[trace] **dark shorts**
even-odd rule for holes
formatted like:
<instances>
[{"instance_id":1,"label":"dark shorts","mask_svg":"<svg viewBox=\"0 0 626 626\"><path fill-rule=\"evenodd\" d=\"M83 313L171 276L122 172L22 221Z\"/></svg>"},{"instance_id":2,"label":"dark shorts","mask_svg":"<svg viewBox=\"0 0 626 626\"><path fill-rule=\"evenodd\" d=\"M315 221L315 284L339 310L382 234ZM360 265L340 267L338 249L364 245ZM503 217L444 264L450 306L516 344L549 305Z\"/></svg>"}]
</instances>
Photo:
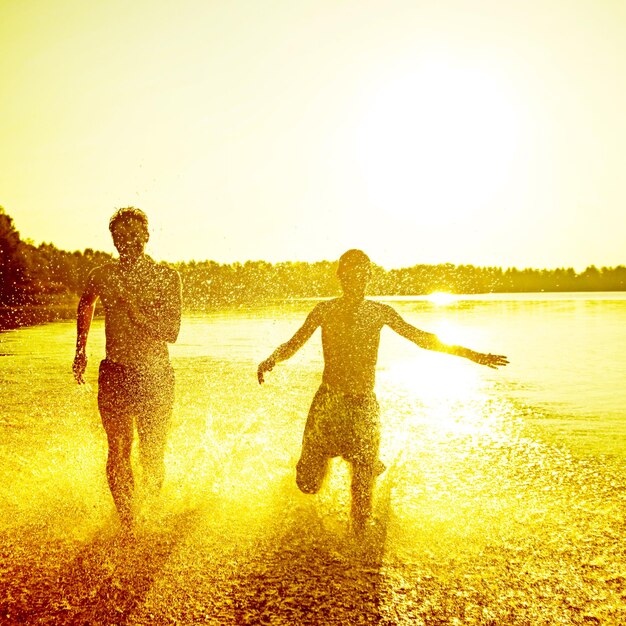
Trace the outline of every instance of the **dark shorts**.
<instances>
[{"instance_id":1,"label":"dark shorts","mask_svg":"<svg viewBox=\"0 0 626 626\"><path fill-rule=\"evenodd\" d=\"M169 364L158 368L142 369L127 366L105 359L100 363L98 385L98 404L105 428L110 420L118 420L124 417L135 417L142 422L142 418L164 420L169 421L174 399L174 372Z\"/></svg>"},{"instance_id":2,"label":"dark shorts","mask_svg":"<svg viewBox=\"0 0 626 626\"><path fill-rule=\"evenodd\" d=\"M380 439L380 411L378 402L374 393L352 395L335 392L323 384L317 392L311 405L303 436L302 459L325 459L340 456L350 462L370 464L376 462L378 458Z\"/></svg>"}]
</instances>

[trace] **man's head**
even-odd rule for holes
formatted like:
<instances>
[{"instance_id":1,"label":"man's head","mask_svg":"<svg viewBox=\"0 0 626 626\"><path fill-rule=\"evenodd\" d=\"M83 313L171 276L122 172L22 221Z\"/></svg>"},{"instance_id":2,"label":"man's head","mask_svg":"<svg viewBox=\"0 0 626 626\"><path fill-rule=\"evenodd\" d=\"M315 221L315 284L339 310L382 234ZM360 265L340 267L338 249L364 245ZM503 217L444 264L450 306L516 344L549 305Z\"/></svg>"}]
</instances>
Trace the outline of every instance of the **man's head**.
<instances>
[{"instance_id":1,"label":"man's head","mask_svg":"<svg viewBox=\"0 0 626 626\"><path fill-rule=\"evenodd\" d=\"M115 246L123 263L132 263L138 259L143 253L149 237L148 226L148 219L145 213L139 209L134 207L125 207L117 210L111 218L109 222L109 227L113 240Z\"/></svg>"},{"instance_id":2,"label":"man's head","mask_svg":"<svg viewBox=\"0 0 626 626\"><path fill-rule=\"evenodd\" d=\"M337 275L341 284L344 294L351 296L364 297L366 288L371 275L371 262L368 256L362 251L358 249L350 249L340 257L337 271Z\"/></svg>"}]
</instances>

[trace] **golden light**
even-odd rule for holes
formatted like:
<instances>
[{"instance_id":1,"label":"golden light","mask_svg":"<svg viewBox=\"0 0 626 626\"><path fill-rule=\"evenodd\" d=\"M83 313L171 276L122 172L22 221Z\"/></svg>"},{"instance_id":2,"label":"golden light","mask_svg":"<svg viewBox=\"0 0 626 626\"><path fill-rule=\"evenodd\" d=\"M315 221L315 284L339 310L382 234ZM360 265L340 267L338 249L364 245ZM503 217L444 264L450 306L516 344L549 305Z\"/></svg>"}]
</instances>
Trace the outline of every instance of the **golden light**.
<instances>
[{"instance_id":1,"label":"golden light","mask_svg":"<svg viewBox=\"0 0 626 626\"><path fill-rule=\"evenodd\" d=\"M446 224L466 212L481 209L499 192L511 174L512 161L516 154L520 137L520 115L497 76L489 71L456 61L441 59L423 63L411 72L397 75L377 85L357 130L358 158L365 184L373 203L402 218L413 218L421 225Z\"/></svg>"},{"instance_id":2,"label":"golden light","mask_svg":"<svg viewBox=\"0 0 626 626\"><path fill-rule=\"evenodd\" d=\"M407 433L418 432L424 428L437 432L443 436L447 433L451 435L469 435L493 428L488 415L482 412L486 397L482 389L481 373L469 364L445 355L418 355L397 363L379 375L380 396L385 402L404 409L387 416L385 447L385 454L393 456L403 449L409 449L419 441L419 436L407 438Z\"/></svg>"},{"instance_id":3,"label":"golden light","mask_svg":"<svg viewBox=\"0 0 626 626\"><path fill-rule=\"evenodd\" d=\"M409 344L405 345L401 339L390 336L381 347L381 362L387 364L378 374L378 381L383 389L395 389L395 393L417 393L421 401L433 405L447 404L451 402L465 402L480 393L481 379L481 370L464 359L455 358L449 355L425 350L420 350ZM463 327L448 319L440 319L431 321L427 330L434 333L445 343L453 345L474 345L475 339Z\"/></svg>"},{"instance_id":4,"label":"golden light","mask_svg":"<svg viewBox=\"0 0 626 626\"><path fill-rule=\"evenodd\" d=\"M448 305L456 301L458 298L456 295L444 292L435 292L428 295L426 299L434 304L443 306Z\"/></svg>"}]
</instances>

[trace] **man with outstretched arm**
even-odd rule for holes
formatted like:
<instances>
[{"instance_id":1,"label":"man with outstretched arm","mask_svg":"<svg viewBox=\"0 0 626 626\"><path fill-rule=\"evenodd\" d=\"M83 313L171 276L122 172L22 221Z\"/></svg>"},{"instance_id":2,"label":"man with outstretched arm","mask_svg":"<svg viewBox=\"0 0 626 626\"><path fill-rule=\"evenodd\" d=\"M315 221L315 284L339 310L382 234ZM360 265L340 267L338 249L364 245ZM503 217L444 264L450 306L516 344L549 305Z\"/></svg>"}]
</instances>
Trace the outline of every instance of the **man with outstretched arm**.
<instances>
[{"instance_id":1,"label":"man with outstretched arm","mask_svg":"<svg viewBox=\"0 0 626 626\"><path fill-rule=\"evenodd\" d=\"M362 250L351 249L340 257L337 273L343 292L342 297L318 303L291 339L277 348L270 357L260 363L257 370L259 384L264 383L264 374L273 369L276 363L290 358L304 345L317 328L321 326L324 363L322 382L311 405L303 436L301 455L296 467L296 482L302 492L312 494L318 492L325 477L329 460L340 455L351 465L351 521L356 534L362 532L371 513L374 479L386 469L379 459L379 406L374 392L375 374L381 330L386 325L420 347L470 359L479 364L495 369L508 363L505 356L481 353L459 346L443 344L435 335L418 329L404 320L391 306L366 299L365 293L371 272L371 261Z\"/></svg>"},{"instance_id":2,"label":"man with outstretched arm","mask_svg":"<svg viewBox=\"0 0 626 626\"><path fill-rule=\"evenodd\" d=\"M103 303L105 320L106 358L100 363L98 385L98 405L108 441L108 454L106 470L109 487L124 531L132 534L134 523L134 481L131 463L131 453L135 425L138 433L143 486L147 495L157 495L164 478L164 452L174 397L174 373L169 360L168 343L176 342L181 322L181 282L178 273L164 264L158 264L143 252L149 237L147 215L135 207L126 207L115 212L109 223L110 231L120 258L92 270L78 305L76 352L72 368L77 382L82 385L87 364L86 345L97 299Z\"/></svg>"}]
</instances>

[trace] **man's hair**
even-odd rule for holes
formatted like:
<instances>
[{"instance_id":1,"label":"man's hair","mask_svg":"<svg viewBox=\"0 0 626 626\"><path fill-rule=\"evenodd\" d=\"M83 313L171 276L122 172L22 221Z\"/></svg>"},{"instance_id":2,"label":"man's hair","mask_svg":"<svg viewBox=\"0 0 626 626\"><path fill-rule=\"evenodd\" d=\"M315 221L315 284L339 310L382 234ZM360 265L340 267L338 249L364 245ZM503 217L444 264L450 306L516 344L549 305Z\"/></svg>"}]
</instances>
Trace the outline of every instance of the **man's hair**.
<instances>
[{"instance_id":1,"label":"man's hair","mask_svg":"<svg viewBox=\"0 0 626 626\"><path fill-rule=\"evenodd\" d=\"M117 209L109 221L109 229L111 233L119 223L123 223L132 220L139 220L147 232L148 230L148 219L146 214L142 210L132 206Z\"/></svg>"},{"instance_id":2,"label":"man's hair","mask_svg":"<svg viewBox=\"0 0 626 626\"><path fill-rule=\"evenodd\" d=\"M371 270L371 260L361 249L350 249L340 256L337 272L340 276L345 270L356 269Z\"/></svg>"}]
</instances>

